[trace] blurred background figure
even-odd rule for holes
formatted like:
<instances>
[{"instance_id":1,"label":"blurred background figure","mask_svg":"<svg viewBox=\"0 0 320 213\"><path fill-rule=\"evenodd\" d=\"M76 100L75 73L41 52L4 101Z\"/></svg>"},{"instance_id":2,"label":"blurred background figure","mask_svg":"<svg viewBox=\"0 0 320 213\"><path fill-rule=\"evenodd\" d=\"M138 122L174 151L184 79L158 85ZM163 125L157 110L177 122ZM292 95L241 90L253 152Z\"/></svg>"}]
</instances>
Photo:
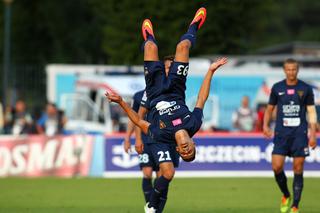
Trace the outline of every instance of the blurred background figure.
<instances>
[{"instance_id":1,"label":"blurred background figure","mask_svg":"<svg viewBox=\"0 0 320 213\"><path fill-rule=\"evenodd\" d=\"M19 99L16 103L14 108L10 107L7 108L5 114L5 133L8 134L18 135L23 134L28 134L30 131L32 124L33 121L31 116L29 112L27 112L26 105L24 101Z\"/></svg>"},{"instance_id":2,"label":"blurred background figure","mask_svg":"<svg viewBox=\"0 0 320 213\"><path fill-rule=\"evenodd\" d=\"M38 133L41 134L45 134L48 136L53 136L59 134L63 134L64 132L64 128L63 130L64 125L66 122L66 118L64 115L63 111L59 110L58 109L55 104L51 103L47 103L45 112L40 118L37 122L36 127Z\"/></svg>"},{"instance_id":3,"label":"blurred background figure","mask_svg":"<svg viewBox=\"0 0 320 213\"><path fill-rule=\"evenodd\" d=\"M4 122L3 114L3 110L2 103L0 103L0 134L4 133L3 132Z\"/></svg>"},{"instance_id":4,"label":"blurred background figure","mask_svg":"<svg viewBox=\"0 0 320 213\"><path fill-rule=\"evenodd\" d=\"M236 130L241 131L249 132L254 130L255 121L256 117L255 112L250 108L249 104L250 104L248 96L243 96L241 102L241 106L233 113L232 117L232 121L233 125Z\"/></svg>"},{"instance_id":5,"label":"blurred background figure","mask_svg":"<svg viewBox=\"0 0 320 213\"><path fill-rule=\"evenodd\" d=\"M314 97L315 104L317 116L317 130L319 133L320 129L320 87L319 87L315 85L311 85L313 89Z\"/></svg>"},{"instance_id":6,"label":"blurred background figure","mask_svg":"<svg viewBox=\"0 0 320 213\"><path fill-rule=\"evenodd\" d=\"M256 118L255 127L255 131L258 132L262 132L263 130L263 119L266 108L266 104L258 104L257 109Z\"/></svg>"}]
</instances>

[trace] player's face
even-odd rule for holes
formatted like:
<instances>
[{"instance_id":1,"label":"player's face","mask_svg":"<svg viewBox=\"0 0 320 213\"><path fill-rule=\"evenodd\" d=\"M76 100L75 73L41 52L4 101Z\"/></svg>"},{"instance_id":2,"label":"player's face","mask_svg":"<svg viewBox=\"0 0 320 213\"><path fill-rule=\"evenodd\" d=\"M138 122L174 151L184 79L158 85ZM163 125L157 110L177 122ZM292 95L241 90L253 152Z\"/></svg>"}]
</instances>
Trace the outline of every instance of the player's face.
<instances>
[{"instance_id":1,"label":"player's face","mask_svg":"<svg viewBox=\"0 0 320 213\"><path fill-rule=\"evenodd\" d=\"M24 112L25 110L25 106L24 102L20 101L19 100L16 104L15 108L17 112Z\"/></svg>"},{"instance_id":2,"label":"player's face","mask_svg":"<svg viewBox=\"0 0 320 213\"><path fill-rule=\"evenodd\" d=\"M48 104L46 108L46 111L49 116L53 116L56 115L56 108L53 106L49 104Z\"/></svg>"},{"instance_id":3,"label":"player's face","mask_svg":"<svg viewBox=\"0 0 320 213\"><path fill-rule=\"evenodd\" d=\"M177 147L177 150L179 154L182 158L185 161L189 162L194 160L195 156L195 152L196 152L195 148L195 144L190 137L190 140L182 146L181 147Z\"/></svg>"},{"instance_id":4,"label":"player's face","mask_svg":"<svg viewBox=\"0 0 320 213\"><path fill-rule=\"evenodd\" d=\"M298 64L296 63L287 63L285 64L284 65L284 70L286 77L286 79L290 81L294 81L297 80L298 70Z\"/></svg>"},{"instance_id":5,"label":"player's face","mask_svg":"<svg viewBox=\"0 0 320 213\"><path fill-rule=\"evenodd\" d=\"M244 98L243 96L242 102L242 106L246 108L249 106L249 99L246 95Z\"/></svg>"},{"instance_id":6,"label":"player's face","mask_svg":"<svg viewBox=\"0 0 320 213\"><path fill-rule=\"evenodd\" d=\"M196 151L194 142L192 141L189 145L189 152L181 154L180 155L184 161L189 162L193 161L195 158Z\"/></svg>"}]
</instances>

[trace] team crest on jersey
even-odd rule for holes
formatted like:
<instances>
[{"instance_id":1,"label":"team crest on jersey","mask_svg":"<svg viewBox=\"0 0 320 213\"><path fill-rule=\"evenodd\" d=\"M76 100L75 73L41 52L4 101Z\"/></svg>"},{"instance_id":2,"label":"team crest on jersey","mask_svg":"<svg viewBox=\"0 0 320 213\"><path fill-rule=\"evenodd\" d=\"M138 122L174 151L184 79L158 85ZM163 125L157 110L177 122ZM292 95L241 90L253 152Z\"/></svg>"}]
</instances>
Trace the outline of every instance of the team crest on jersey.
<instances>
[{"instance_id":1,"label":"team crest on jersey","mask_svg":"<svg viewBox=\"0 0 320 213\"><path fill-rule=\"evenodd\" d=\"M298 90L297 92L300 98L302 98L303 94L304 96L304 91Z\"/></svg>"},{"instance_id":2,"label":"team crest on jersey","mask_svg":"<svg viewBox=\"0 0 320 213\"><path fill-rule=\"evenodd\" d=\"M159 122L159 126L161 130L162 129L166 127L165 123L164 122L160 120Z\"/></svg>"}]
</instances>

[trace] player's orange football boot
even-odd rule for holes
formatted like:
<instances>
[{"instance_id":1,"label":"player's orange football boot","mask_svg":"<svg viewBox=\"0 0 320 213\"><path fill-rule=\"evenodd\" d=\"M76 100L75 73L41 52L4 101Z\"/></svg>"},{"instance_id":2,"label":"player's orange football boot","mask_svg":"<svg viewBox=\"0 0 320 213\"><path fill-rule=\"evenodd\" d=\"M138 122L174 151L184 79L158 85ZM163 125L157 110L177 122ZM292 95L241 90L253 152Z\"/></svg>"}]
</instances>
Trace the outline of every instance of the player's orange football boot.
<instances>
[{"instance_id":1,"label":"player's orange football boot","mask_svg":"<svg viewBox=\"0 0 320 213\"><path fill-rule=\"evenodd\" d=\"M206 19L206 15L207 13L205 8L203 7L201 7L196 13L193 20L192 21L190 25L194 24L195 23L199 22L198 27L199 30L203 24L204 23Z\"/></svg>"},{"instance_id":2,"label":"player's orange football boot","mask_svg":"<svg viewBox=\"0 0 320 213\"><path fill-rule=\"evenodd\" d=\"M299 209L295 207L292 207L290 211L290 213L299 213Z\"/></svg>"},{"instance_id":3,"label":"player's orange football boot","mask_svg":"<svg viewBox=\"0 0 320 213\"><path fill-rule=\"evenodd\" d=\"M149 19L145 19L142 24L142 33L144 40L147 40L147 36L148 34L153 36L154 38L153 27L151 21Z\"/></svg>"}]
</instances>

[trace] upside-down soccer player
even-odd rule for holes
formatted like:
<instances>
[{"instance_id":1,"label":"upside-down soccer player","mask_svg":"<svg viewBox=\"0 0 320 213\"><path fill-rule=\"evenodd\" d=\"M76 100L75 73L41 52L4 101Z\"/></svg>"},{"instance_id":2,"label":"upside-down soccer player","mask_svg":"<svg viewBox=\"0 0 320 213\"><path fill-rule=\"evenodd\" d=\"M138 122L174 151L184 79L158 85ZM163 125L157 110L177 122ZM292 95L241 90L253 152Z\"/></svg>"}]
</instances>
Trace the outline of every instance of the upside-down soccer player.
<instances>
[{"instance_id":1,"label":"upside-down soccer player","mask_svg":"<svg viewBox=\"0 0 320 213\"><path fill-rule=\"evenodd\" d=\"M303 186L303 169L305 157L309 155L309 149L308 145L314 149L316 146L316 125L317 119L314 101L313 91L311 86L297 78L299 67L298 62L293 59L287 59L284 63L284 71L287 78L273 85L268 105L265 112L263 129L265 134L268 138L272 138L272 133L269 127L270 120L272 115L272 111L277 107L277 113L276 124L273 142L274 142L274 148L272 154L272 166L275 176L276 181L283 195L281 200L280 209L281 212L286 212L290 209L290 213L299 213L299 204L301 197ZM293 170L294 174L293 187L293 200L287 186L287 179L284 170L283 171L286 156L293 157ZM308 140L308 122L310 125L310 135ZM308 113L308 121L307 123L306 113Z\"/></svg>"},{"instance_id":2,"label":"upside-down soccer player","mask_svg":"<svg viewBox=\"0 0 320 213\"><path fill-rule=\"evenodd\" d=\"M168 190L168 186L174 175L174 169L169 149L167 152L166 144L172 143L177 145L176 149L185 161L192 161L195 157L195 148L194 143L191 138L200 128L202 121L202 110L209 94L211 81L214 71L227 62L226 58L220 59L211 64L200 89L195 109L191 112L185 104L186 77L188 72L189 50L194 43L196 33L205 20L206 12L204 8L200 8L197 12L191 24L187 33L183 35L177 46L174 61L170 67L168 77L166 77L162 64L158 58L158 51L154 36L151 22L146 19L143 23L142 29L145 41L144 45L145 73L147 97L151 99L151 111L148 119L150 122L144 121L124 102L120 96L112 94L106 94L109 100L118 103L124 110L135 124L140 127L143 132L149 135L151 139L155 141L153 150L158 161L162 175L157 181L150 199L150 203L145 207L146 212L155 212L158 207L159 200L162 194Z\"/></svg>"}]
</instances>

